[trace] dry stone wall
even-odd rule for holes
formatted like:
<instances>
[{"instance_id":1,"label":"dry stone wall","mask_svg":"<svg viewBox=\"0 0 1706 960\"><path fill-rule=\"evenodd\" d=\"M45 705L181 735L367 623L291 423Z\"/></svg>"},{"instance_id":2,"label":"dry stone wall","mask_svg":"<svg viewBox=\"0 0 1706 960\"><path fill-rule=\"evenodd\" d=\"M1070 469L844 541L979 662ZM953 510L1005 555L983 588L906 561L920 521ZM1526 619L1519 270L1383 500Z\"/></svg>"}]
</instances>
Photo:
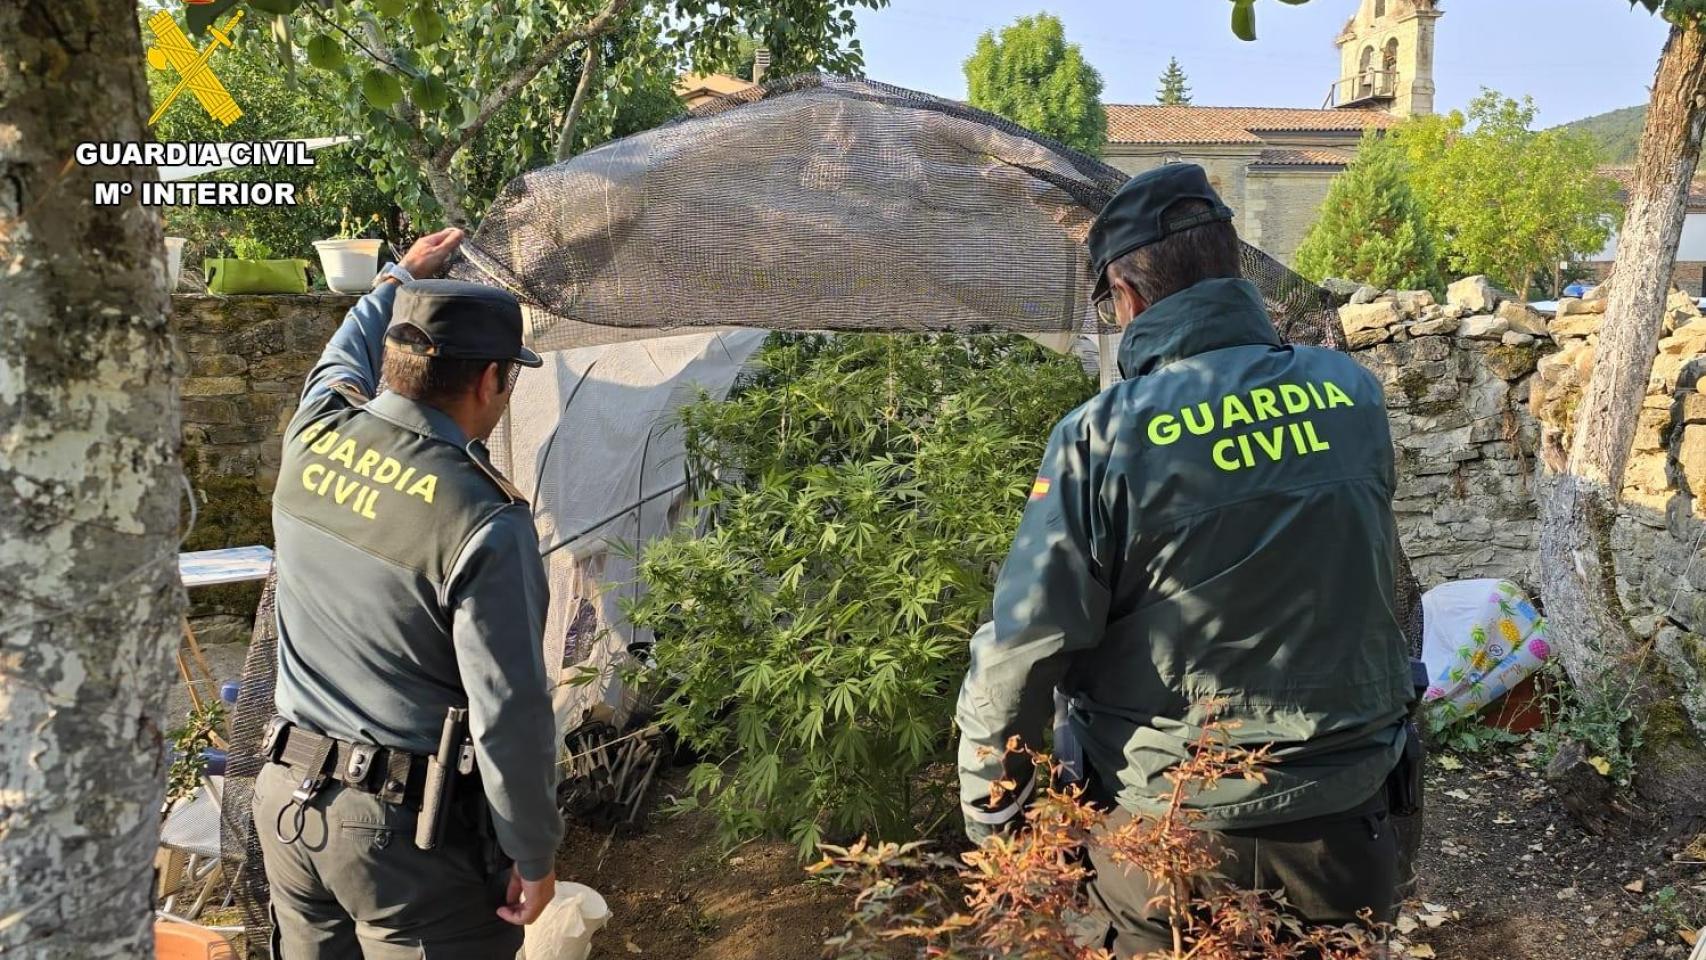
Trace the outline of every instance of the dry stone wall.
<instances>
[{"instance_id":1,"label":"dry stone wall","mask_svg":"<svg viewBox=\"0 0 1706 960\"><path fill-rule=\"evenodd\" d=\"M1606 304L1603 299L1564 299L1548 320L1480 278L1453 284L1443 305L1429 294L1358 289L1340 314L1356 357L1384 383L1399 466L1398 515L1400 532L1417 575L1427 588L1449 579L1500 576L1534 589L1538 574L1539 523L1535 494L1540 471L1565 462L1583 387L1591 375ZM1706 322L1691 295L1679 292L1671 297L1638 425L1619 510L1610 532L1620 596L1635 633L1653 641L1653 664L1669 673L1679 694L1673 715L1649 718L1654 732L1685 722L1706 731L1706 511L1706 396L1699 388L1706 365Z\"/></svg>"},{"instance_id":2,"label":"dry stone wall","mask_svg":"<svg viewBox=\"0 0 1706 960\"><path fill-rule=\"evenodd\" d=\"M1706 372L1706 322L1690 293L1672 293L1639 421L1619 512L1609 532L1619 594L1636 635L1653 641L1651 665L1668 673L1679 696L1676 705L1662 704L1649 720L1649 740L1685 721L1706 732L1706 539L1706 505L1699 494L1706 489L1706 397L1699 389L1702 372ZM1605 305L1603 299L1567 300L1561 301L1552 328L1560 348L1540 363L1532 393L1533 407L1542 427L1541 454L1545 463L1557 467L1566 459L1582 391L1592 370Z\"/></svg>"},{"instance_id":3,"label":"dry stone wall","mask_svg":"<svg viewBox=\"0 0 1706 960\"><path fill-rule=\"evenodd\" d=\"M1481 277L1452 286L1443 305L1428 291L1380 291L1366 287L1356 290L1339 312L1354 357L1381 380L1385 390L1400 477L1395 506L1401 537L1415 573L1425 589L1455 578L1497 576L1532 587L1537 575L1538 519L1533 490L1539 427L1528 410L1529 380L1551 345L1544 319L1522 305L1511 303Z\"/></svg>"}]
</instances>

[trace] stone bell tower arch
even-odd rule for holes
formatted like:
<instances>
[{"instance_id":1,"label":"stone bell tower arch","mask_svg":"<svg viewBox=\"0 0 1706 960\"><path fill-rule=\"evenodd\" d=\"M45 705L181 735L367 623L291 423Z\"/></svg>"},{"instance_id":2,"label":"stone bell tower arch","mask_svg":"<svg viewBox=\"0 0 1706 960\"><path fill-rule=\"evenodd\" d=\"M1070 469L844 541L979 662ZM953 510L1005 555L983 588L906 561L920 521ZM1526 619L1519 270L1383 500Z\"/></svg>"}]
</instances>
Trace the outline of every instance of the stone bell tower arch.
<instances>
[{"instance_id":1,"label":"stone bell tower arch","mask_svg":"<svg viewBox=\"0 0 1706 960\"><path fill-rule=\"evenodd\" d=\"M1340 77L1329 97L1329 104L1336 107L1383 108L1401 117L1434 113L1434 51L1437 20L1443 15L1436 0L1361 0L1359 8L1335 41L1341 53Z\"/></svg>"}]
</instances>

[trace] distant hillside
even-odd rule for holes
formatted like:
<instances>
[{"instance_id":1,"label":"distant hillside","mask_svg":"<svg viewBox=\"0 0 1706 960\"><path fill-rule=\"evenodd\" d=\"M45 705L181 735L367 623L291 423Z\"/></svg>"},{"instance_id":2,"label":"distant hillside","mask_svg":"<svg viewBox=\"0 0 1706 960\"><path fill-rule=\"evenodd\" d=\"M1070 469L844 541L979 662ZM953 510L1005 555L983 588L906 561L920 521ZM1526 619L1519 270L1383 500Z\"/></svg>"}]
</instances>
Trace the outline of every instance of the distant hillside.
<instances>
[{"instance_id":1,"label":"distant hillside","mask_svg":"<svg viewBox=\"0 0 1706 960\"><path fill-rule=\"evenodd\" d=\"M1588 134L1601 144L1603 154L1603 162L1612 165L1628 165L1634 162L1646 112L1646 105L1640 105L1617 110L1565 124L1560 128Z\"/></svg>"}]
</instances>

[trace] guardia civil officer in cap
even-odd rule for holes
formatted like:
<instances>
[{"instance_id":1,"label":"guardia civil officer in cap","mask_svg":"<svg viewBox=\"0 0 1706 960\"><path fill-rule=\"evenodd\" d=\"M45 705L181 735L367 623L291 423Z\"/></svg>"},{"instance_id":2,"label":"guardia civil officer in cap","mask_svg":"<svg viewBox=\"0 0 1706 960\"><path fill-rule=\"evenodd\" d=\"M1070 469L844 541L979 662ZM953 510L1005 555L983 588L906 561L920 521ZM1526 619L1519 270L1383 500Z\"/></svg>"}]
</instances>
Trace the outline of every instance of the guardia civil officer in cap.
<instances>
[{"instance_id":1,"label":"guardia civil officer in cap","mask_svg":"<svg viewBox=\"0 0 1706 960\"><path fill-rule=\"evenodd\" d=\"M1237 778L1188 800L1224 851L1223 876L1243 888L1280 889L1307 922L1351 923L1363 909L1390 920L1398 854L1389 820L1389 782L1405 748L1405 714L1414 694L1392 588L1398 545L1391 505L1396 473L1382 393L1377 381L1347 356L1330 350L1281 345L1257 287L1241 278L1239 243L1227 209L1196 165L1177 163L1132 178L1103 210L1088 237L1100 311L1124 330L1117 359L1125 379L1066 416L1056 427L994 596L993 621L976 633L958 705L963 812L973 840L1013 823L1035 787L1029 763L1002 754L1010 736L1038 746L1058 688L1087 770L1089 797L1114 808L1113 821L1163 810L1167 772L1184 759L1210 719L1228 724L1236 747L1274 746L1266 784ZM1093 895L1111 922L1107 944L1124 957L1172 947L1168 922L1149 877L1119 868L1092 843ZM991 784L1005 775L1019 786L992 802Z\"/></svg>"},{"instance_id":2,"label":"guardia civil officer in cap","mask_svg":"<svg viewBox=\"0 0 1706 960\"><path fill-rule=\"evenodd\" d=\"M263 748L271 760L257 778L254 812L271 890L276 958L508 958L519 952L523 930L551 900L561 820L555 805L555 735L541 642L548 590L528 504L491 464L483 444L503 415L520 369L542 363L523 343L517 300L491 288L435 278L462 238L454 228L425 237L351 310L310 375L299 409L288 425L274 503L277 567L278 664L275 719Z\"/></svg>"}]
</instances>

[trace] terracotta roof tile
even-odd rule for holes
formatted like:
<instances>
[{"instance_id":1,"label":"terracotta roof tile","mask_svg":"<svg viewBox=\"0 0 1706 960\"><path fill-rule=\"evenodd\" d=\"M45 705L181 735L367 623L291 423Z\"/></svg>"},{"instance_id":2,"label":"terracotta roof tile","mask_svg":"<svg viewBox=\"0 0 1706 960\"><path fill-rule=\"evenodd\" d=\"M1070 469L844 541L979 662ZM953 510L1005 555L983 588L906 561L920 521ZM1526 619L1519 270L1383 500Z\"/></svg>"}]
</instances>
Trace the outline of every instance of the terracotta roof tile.
<instances>
[{"instance_id":1,"label":"terracotta roof tile","mask_svg":"<svg viewBox=\"0 0 1706 960\"><path fill-rule=\"evenodd\" d=\"M1400 118L1379 110L1172 106L1110 104L1106 108L1108 119L1108 136L1111 143L1261 143L1264 139L1259 132L1357 132L1370 128L1386 129L1398 123Z\"/></svg>"},{"instance_id":2,"label":"terracotta roof tile","mask_svg":"<svg viewBox=\"0 0 1706 960\"><path fill-rule=\"evenodd\" d=\"M1321 148L1323 149L1267 149L1262 151L1255 162L1256 166L1307 166L1340 167L1348 165L1354 156L1346 151Z\"/></svg>"}]
</instances>

